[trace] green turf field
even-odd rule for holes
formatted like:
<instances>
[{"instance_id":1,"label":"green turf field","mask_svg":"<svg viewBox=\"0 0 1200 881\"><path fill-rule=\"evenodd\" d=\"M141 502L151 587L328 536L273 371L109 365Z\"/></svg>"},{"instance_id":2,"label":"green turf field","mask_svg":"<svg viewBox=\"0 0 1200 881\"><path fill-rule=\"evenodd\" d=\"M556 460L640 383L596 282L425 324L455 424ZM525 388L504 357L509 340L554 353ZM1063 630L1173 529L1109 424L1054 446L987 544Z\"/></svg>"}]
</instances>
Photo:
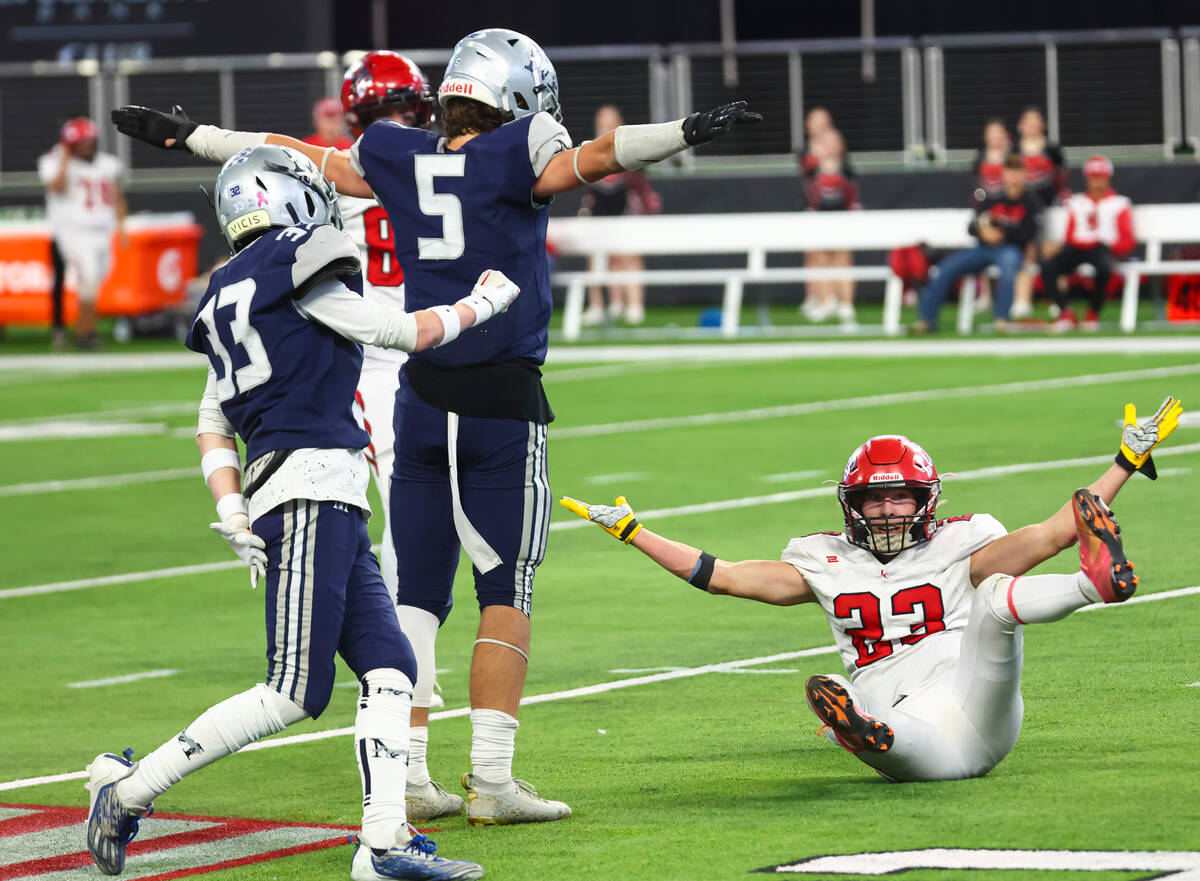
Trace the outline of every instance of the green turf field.
<instances>
[{"instance_id":1,"label":"green turf field","mask_svg":"<svg viewBox=\"0 0 1200 881\"><path fill-rule=\"evenodd\" d=\"M819 736L801 689L808 674L841 671L832 650L554 699L523 708L514 773L575 808L573 818L546 826L469 829L461 817L439 822L436 836L443 854L480 861L493 879L723 879L819 855L930 848L1143 851L1200 851L1200 671L1194 639L1200 627L1200 594L1089 612L1025 630L1025 728L1014 752L986 778L954 783L891 785ZM838 478L849 451L871 434L903 432L924 445L944 474L945 514L989 511L1011 529L1044 518L1104 470L1118 444L1122 404L1133 400L1148 414L1168 392L1200 407L1200 372L1195 355L1075 356L914 357L566 364L548 369L548 392L559 418L549 432L552 490L599 503L625 493L650 527L726 558L776 558L791 536L842 526L835 497L821 480ZM151 750L208 707L263 677L262 592L251 593L244 570L226 566L189 574L153 574L153 570L230 562L228 548L206 528L214 513L190 433L204 377L200 369L144 372L0 373L0 643L7 647L0 731L0 782L78 771L101 750ZM556 506L547 558L538 575L528 696L833 645L827 624L816 606L781 608L703 595ZM355 825L360 798L350 739L345 735L237 755L189 778L158 801L159 812ZM1200 430L1185 424L1157 455L1161 480L1134 479L1114 504L1145 595L1196 586ZM439 639L439 677L448 710L466 704L468 660L478 614L461 569L455 610ZM207 875L219 881L343 878L351 849L337 848ZM468 767L469 723L458 716L432 723L429 768L452 792ZM1153 871L1062 872L918 870L900 876L911 881L1151 877ZM0 803L86 805L81 780L0 790ZM354 689L337 688L327 713L287 734L343 728L354 721ZM48 440L34 435L49 421L124 425L125 435ZM152 670L178 671L164 677L83 689L67 684ZM106 584L14 596L13 589L112 576ZM1073 571L1079 561L1070 550L1041 571ZM112 486L71 483L117 474ZM834 871L800 878L863 879Z\"/></svg>"}]
</instances>

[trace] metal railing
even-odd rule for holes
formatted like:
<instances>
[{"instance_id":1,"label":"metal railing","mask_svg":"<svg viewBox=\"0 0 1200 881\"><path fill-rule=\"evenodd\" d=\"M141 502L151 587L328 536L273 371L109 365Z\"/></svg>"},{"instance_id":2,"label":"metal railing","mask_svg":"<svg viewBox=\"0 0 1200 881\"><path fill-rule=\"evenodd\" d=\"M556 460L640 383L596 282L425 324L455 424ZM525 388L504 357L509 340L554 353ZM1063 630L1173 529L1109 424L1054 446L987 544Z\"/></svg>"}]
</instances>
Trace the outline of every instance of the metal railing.
<instances>
[{"instance_id":1,"label":"metal railing","mask_svg":"<svg viewBox=\"0 0 1200 881\"><path fill-rule=\"evenodd\" d=\"M970 157L988 117L998 115L1012 123L1027 104L1045 111L1050 139L1075 148L1131 145L1169 158L1182 148L1200 149L1200 27L1176 30L1152 29L875 38L868 46L857 38L743 42L730 49L720 43L573 47L548 50L559 71L567 126L577 138L591 136L591 115L601 103L617 102L630 122L662 121L733 96L745 97L768 117L764 124L713 143L698 158L688 151L677 161L684 168L751 157L780 160L804 146L804 113L819 104L830 108L858 163L941 164ZM35 163L65 117L83 112L103 120L111 107L130 102L163 105L176 100L198 117L229 126L307 134L311 104L323 94L337 94L345 67L355 55L321 52L73 63L0 63L0 190L36 190ZM210 172L181 153L156 151L117 136L109 126L101 126L102 147L116 152L147 186L210 177ZM436 81L450 50L404 50ZM858 55L871 51L876 75L864 82Z\"/></svg>"}]
</instances>

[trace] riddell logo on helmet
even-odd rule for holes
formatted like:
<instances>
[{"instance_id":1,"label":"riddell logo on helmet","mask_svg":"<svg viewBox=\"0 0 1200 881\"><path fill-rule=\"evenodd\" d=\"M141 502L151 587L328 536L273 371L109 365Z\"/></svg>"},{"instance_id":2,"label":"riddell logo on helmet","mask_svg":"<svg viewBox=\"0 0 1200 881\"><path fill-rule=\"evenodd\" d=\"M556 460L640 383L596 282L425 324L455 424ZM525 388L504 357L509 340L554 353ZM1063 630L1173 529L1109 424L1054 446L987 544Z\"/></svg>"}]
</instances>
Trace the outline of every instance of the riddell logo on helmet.
<instances>
[{"instance_id":1,"label":"riddell logo on helmet","mask_svg":"<svg viewBox=\"0 0 1200 881\"><path fill-rule=\"evenodd\" d=\"M439 89L439 93L444 94L454 94L471 95L473 92L473 84L459 81L447 81L442 84Z\"/></svg>"},{"instance_id":2,"label":"riddell logo on helmet","mask_svg":"<svg viewBox=\"0 0 1200 881\"><path fill-rule=\"evenodd\" d=\"M871 483L897 481L902 481L905 479L901 473L886 472L884 473L880 473L872 474L869 479L870 484Z\"/></svg>"}]
</instances>

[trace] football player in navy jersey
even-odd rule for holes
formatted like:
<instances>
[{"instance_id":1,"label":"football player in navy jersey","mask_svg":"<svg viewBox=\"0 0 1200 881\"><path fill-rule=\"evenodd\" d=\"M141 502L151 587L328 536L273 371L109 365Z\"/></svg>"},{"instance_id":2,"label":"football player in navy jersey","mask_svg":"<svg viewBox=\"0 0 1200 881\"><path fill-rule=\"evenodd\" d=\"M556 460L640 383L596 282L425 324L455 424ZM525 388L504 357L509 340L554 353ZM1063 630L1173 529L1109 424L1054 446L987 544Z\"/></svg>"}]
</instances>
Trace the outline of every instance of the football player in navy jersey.
<instances>
[{"instance_id":1,"label":"football player in navy jersey","mask_svg":"<svg viewBox=\"0 0 1200 881\"><path fill-rule=\"evenodd\" d=\"M419 659L412 725L425 725L432 690L435 634L451 609L451 588L461 546L472 560L481 615L471 668L472 773L463 775L469 823L479 825L555 820L570 814L567 804L538 798L530 785L511 776L517 717L527 669L533 575L545 552L551 500L546 467L546 426L554 418L540 381L552 304L545 244L549 202L553 196L624 170L637 170L727 133L737 123L761 120L741 100L667 123L626 126L574 148L561 122L557 77L551 61L533 40L511 30L491 29L472 33L456 44L439 91L443 135L384 120L369 126L350 151L322 150L276 134L232 132L140 107L121 107L112 114L119 131L157 146L182 149L220 162L233 150L261 142L291 146L311 157L342 194L377 198L394 224L394 250L405 277L411 309L447 303L464 278L475 279L482 267L498 267L525 292L510 310L477 335L406 361L394 411L397 445L390 502L398 567L397 613ZM407 510L421 510L420 520L403 519Z\"/></svg>"},{"instance_id":2,"label":"football player in navy jersey","mask_svg":"<svg viewBox=\"0 0 1200 881\"><path fill-rule=\"evenodd\" d=\"M484 873L478 864L437 858L435 845L406 824L405 801L409 716L416 664L411 646L398 624L366 532L368 468L363 450L369 439L352 414L364 343L414 351L450 343L462 331L505 311L519 290L499 272L485 272L468 297L413 314L363 298L358 248L342 229L334 192L310 160L286 147L257 146L232 156L217 180L215 206L222 231L235 254L212 278L197 308L186 343L210 361L197 430L202 472L213 494L220 522L211 525L250 567L252 585L266 575L267 680L209 709L176 736L138 762L103 753L89 765L91 799L87 841L96 863L106 875L121 873L127 844L154 799L188 774L307 717L317 718L329 702L337 652L362 682L354 742L363 785L363 823L352 862L351 878L478 878ZM245 442L247 466L244 494L235 434Z\"/></svg>"}]
</instances>

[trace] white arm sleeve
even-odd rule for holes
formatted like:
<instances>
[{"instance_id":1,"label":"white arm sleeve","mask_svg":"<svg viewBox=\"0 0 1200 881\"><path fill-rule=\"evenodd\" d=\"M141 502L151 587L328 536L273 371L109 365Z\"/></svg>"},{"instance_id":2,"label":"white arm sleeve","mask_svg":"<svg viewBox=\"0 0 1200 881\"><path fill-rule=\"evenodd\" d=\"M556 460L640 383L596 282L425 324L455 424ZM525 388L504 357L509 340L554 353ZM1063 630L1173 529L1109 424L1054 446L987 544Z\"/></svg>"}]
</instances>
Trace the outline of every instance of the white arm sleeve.
<instances>
[{"instance_id":1,"label":"white arm sleeve","mask_svg":"<svg viewBox=\"0 0 1200 881\"><path fill-rule=\"evenodd\" d=\"M226 130L212 125L199 125L186 139L187 148L196 156L213 161L223 163L241 150L250 147L265 144L267 133L257 133Z\"/></svg>"},{"instance_id":2,"label":"white arm sleeve","mask_svg":"<svg viewBox=\"0 0 1200 881\"><path fill-rule=\"evenodd\" d=\"M614 131L614 152L618 165L627 170L638 170L682 151L688 146L683 134L683 118L666 123L638 125L622 125Z\"/></svg>"},{"instance_id":3,"label":"white arm sleeve","mask_svg":"<svg viewBox=\"0 0 1200 881\"><path fill-rule=\"evenodd\" d=\"M206 385L200 403L198 411L198 422L196 434L211 433L231 438L235 436L235 431L220 407L216 388L217 380L214 368L210 365L208 371Z\"/></svg>"},{"instance_id":4,"label":"white arm sleeve","mask_svg":"<svg viewBox=\"0 0 1200 881\"><path fill-rule=\"evenodd\" d=\"M303 316L320 323L346 338L361 343L411 352L416 345L418 333L417 323L413 314L384 304L367 300L350 290L339 279L327 278L316 283L304 297L296 301L296 308Z\"/></svg>"}]
</instances>

